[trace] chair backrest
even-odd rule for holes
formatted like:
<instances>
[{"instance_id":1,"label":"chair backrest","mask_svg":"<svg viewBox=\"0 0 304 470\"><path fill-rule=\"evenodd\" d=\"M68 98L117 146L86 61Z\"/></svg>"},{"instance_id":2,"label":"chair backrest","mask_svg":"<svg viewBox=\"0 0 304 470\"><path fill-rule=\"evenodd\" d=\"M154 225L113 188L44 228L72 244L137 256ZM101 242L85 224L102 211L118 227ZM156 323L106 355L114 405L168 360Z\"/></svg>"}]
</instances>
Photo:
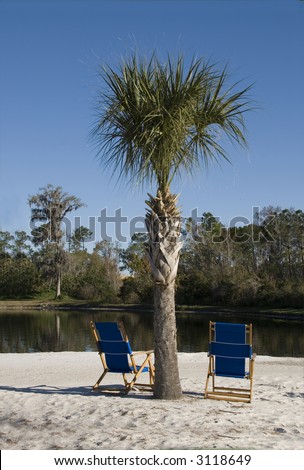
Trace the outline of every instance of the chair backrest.
<instances>
[{"instance_id":1,"label":"chair backrest","mask_svg":"<svg viewBox=\"0 0 304 470\"><path fill-rule=\"evenodd\" d=\"M100 353L103 353L105 358L108 369L113 372L130 372L131 369L129 363L129 355L133 353L128 340L125 334L123 325L115 322L95 322L95 327L99 337L97 344Z\"/></svg>"},{"instance_id":2,"label":"chair backrest","mask_svg":"<svg viewBox=\"0 0 304 470\"><path fill-rule=\"evenodd\" d=\"M213 341L211 336L209 346L209 354L215 356L215 374L218 375L244 378L246 374L245 368L246 362L246 358L252 358L251 331L251 325L215 322L210 322L210 329L213 329ZM248 343L247 338L248 331L250 337Z\"/></svg>"}]
</instances>

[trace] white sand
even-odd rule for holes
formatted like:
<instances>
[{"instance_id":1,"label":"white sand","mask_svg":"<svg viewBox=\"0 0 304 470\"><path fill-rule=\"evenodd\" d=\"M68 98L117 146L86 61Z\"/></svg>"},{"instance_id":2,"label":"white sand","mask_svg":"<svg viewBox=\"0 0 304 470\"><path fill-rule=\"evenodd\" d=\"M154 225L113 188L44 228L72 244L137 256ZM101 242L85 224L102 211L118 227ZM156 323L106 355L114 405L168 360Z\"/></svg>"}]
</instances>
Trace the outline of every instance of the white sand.
<instances>
[{"instance_id":1,"label":"white sand","mask_svg":"<svg viewBox=\"0 0 304 470\"><path fill-rule=\"evenodd\" d=\"M179 354L181 383L185 394L182 400L170 402L152 399L150 393L136 392L124 397L102 395L91 392L91 387L102 371L98 353L86 352L82 353L65 352L61 353L0 354L0 449L134 449L138 450L163 449L304 449L304 359L288 358L256 357L253 400L251 404L236 403L203 399L203 394L207 369L207 353ZM120 377L109 373L107 383L121 382Z\"/></svg>"}]
</instances>

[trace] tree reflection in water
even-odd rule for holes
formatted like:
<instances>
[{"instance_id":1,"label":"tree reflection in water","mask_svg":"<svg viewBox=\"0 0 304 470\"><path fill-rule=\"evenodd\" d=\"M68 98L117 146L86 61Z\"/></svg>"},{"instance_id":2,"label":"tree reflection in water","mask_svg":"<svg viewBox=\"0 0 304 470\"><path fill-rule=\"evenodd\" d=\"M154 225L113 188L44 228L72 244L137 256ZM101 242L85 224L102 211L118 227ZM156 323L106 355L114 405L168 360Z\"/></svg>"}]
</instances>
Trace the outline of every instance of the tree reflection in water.
<instances>
[{"instance_id":1,"label":"tree reflection in water","mask_svg":"<svg viewBox=\"0 0 304 470\"><path fill-rule=\"evenodd\" d=\"M144 350L153 348L153 316L151 312L108 311L40 311L0 312L0 352L7 353L74 351L95 351L95 345L90 326L90 321L114 321L123 320L134 350ZM253 323L254 350L258 355L304 357L304 322L300 320L291 320L270 318L253 315L206 313L186 313L177 312L177 329L178 351L183 352L206 352L208 348L208 326L210 320L239 323Z\"/></svg>"}]
</instances>

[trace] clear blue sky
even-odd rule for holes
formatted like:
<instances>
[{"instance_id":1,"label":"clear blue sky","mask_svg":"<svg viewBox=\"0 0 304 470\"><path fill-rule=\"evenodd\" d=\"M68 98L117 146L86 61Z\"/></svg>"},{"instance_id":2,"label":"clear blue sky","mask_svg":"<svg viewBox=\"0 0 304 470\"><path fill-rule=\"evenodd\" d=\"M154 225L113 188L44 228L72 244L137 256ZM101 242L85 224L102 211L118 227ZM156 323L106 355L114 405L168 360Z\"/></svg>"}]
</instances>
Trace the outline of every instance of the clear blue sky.
<instances>
[{"instance_id":1,"label":"clear blue sky","mask_svg":"<svg viewBox=\"0 0 304 470\"><path fill-rule=\"evenodd\" d=\"M203 170L194 178L178 182L173 189L181 193L180 202L185 218L196 207L200 213L210 211L226 224L234 217L241 216L251 219L253 206L276 205L304 209L303 186L304 164L304 135L303 120L304 88L303 84L304 2L291 0L114 1L77 0L73 1L2 1L0 8L0 230L29 230L30 211L26 199L48 183L61 186L64 190L81 198L88 206L72 214L81 217L81 224L87 226L89 217L98 217L105 207L110 217L118 207L129 218L144 215L145 190L129 188L126 184L116 185L100 167L87 136L94 121L94 98L99 85L97 70L101 63L113 64L133 48L146 55L156 49L161 56L182 52L187 57L207 57L223 66L228 62L232 81L245 79L244 85L255 82L251 97L258 102L259 109L247 115L249 149L228 148L232 164L211 165L208 172ZM126 236L129 230L126 225L123 230Z\"/></svg>"}]
</instances>

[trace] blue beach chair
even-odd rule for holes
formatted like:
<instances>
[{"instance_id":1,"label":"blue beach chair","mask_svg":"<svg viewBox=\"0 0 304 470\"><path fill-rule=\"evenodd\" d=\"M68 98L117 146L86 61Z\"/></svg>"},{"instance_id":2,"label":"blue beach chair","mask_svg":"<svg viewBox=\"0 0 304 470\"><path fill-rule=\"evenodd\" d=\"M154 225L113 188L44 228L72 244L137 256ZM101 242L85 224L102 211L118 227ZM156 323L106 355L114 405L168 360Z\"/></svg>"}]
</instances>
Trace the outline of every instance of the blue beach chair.
<instances>
[{"instance_id":1,"label":"blue beach chair","mask_svg":"<svg viewBox=\"0 0 304 470\"><path fill-rule=\"evenodd\" d=\"M252 353L252 325L215 322L210 322L209 327L209 362L205 393L205 398L234 401L251 402L253 381L254 364L255 354ZM228 381L231 379L246 379L250 381L250 388L215 386L215 377L221 377ZM212 376L212 389L208 391L209 380Z\"/></svg>"},{"instance_id":2,"label":"blue beach chair","mask_svg":"<svg viewBox=\"0 0 304 470\"><path fill-rule=\"evenodd\" d=\"M155 371L152 361L152 357L153 351L141 351L133 352L132 350L122 322L91 322L92 331L97 345L98 351L104 370L102 374L93 387L93 391L122 391L126 394L134 387L143 390L153 390ZM119 374L120 373L123 375L124 387L114 387L106 386L100 387L100 383L108 372ZM138 383L137 381L142 373L149 373L149 383ZM136 365L135 356L140 354L146 356L141 365ZM128 374L132 374L132 380L128 381Z\"/></svg>"}]
</instances>

